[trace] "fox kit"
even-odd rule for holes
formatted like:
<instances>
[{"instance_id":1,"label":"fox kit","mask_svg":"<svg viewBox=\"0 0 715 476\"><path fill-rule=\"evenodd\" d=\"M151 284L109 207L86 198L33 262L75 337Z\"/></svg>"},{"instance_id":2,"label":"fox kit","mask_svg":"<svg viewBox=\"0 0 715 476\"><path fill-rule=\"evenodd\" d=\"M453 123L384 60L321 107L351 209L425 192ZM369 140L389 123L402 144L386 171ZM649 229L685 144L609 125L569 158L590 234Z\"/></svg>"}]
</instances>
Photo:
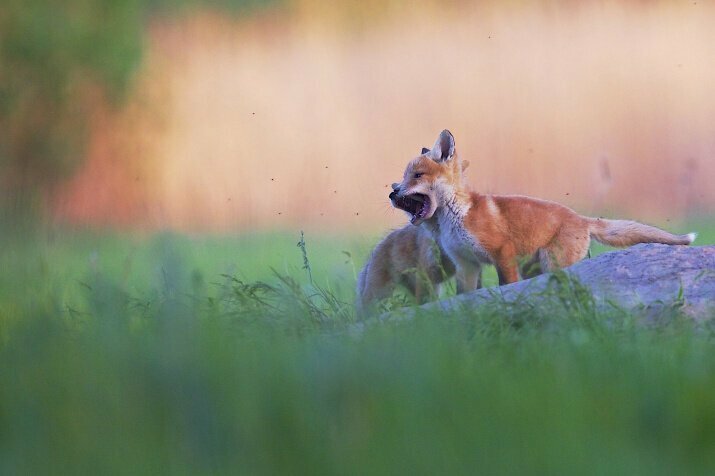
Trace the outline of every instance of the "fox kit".
<instances>
[{"instance_id":1,"label":"fox kit","mask_svg":"<svg viewBox=\"0 0 715 476\"><path fill-rule=\"evenodd\" d=\"M409 225L391 232L376 246L358 278L357 297L358 310L363 310L379 300L390 296L398 285L403 285L421 304L439 290L439 285L455 274L455 266L438 246L431 232L422 227Z\"/></svg>"},{"instance_id":2,"label":"fox kit","mask_svg":"<svg viewBox=\"0 0 715 476\"><path fill-rule=\"evenodd\" d=\"M439 230L439 243L456 266L458 281L483 263L495 264L501 285L514 282L519 279L517 258L536 255L544 272L571 265L584 258L588 251L591 238L610 246L623 247L641 243L658 243L678 245L688 245L694 241L696 234L674 235L660 229L633 221L584 217L562 205L553 202L522 196L484 195L468 191L463 185L461 164L456 152L454 138L449 131L443 130L432 149L425 151L407 165L402 182L396 185L395 205L410 214L412 224L435 223Z\"/></svg>"},{"instance_id":3,"label":"fox kit","mask_svg":"<svg viewBox=\"0 0 715 476\"><path fill-rule=\"evenodd\" d=\"M455 266L438 243L439 232L437 222L433 221L420 227L409 225L391 232L376 246L358 278L357 295L357 304L359 309L363 310L371 304L392 294L397 286L401 284L421 303L438 293L440 285L455 275ZM481 269L474 268L475 275L457 280L461 282L469 281L473 290L481 286ZM400 208L401 199L395 190L398 184L392 184L393 190L388 196L394 207ZM468 161L461 161L462 171L468 167ZM428 153L429 149L422 148L422 154Z\"/></svg>"}]
</instances>

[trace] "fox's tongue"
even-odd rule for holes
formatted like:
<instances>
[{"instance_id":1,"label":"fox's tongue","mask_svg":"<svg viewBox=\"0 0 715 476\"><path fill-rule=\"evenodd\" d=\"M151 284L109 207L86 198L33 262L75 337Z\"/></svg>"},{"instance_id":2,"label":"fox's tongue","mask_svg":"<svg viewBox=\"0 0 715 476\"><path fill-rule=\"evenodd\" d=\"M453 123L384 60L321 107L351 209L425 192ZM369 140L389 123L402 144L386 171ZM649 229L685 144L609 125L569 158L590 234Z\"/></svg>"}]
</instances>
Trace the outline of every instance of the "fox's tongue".
<instances>
[{"instance_id":1,"label":"fox's tongue","mask_svg":"<svg viewBox=\"0 0 715 476\"><path fill-rule=\"evenodd\" d=\"M426 214L428 210L429 206L429 201L428 199L424 199L420 201L422 202L417 210L413 215L410 221L413 225L415 221L416 221L423 218Z\"/></svg>"}]
</instances>

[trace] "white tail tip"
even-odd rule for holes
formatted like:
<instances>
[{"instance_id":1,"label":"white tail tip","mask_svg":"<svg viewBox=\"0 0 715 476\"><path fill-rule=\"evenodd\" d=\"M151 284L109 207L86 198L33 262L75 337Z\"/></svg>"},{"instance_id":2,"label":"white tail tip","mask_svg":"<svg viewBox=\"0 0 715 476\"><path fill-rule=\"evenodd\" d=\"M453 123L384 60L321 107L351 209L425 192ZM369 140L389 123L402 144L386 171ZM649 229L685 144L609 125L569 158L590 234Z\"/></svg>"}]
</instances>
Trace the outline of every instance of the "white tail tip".
<instances>
[{"instance_id":1,"label":"white tail tip","mask_svg":"<svg viewBox=\"0 0 715 476\"><path fill-rule=\"evenodd\" d=\"M689 242L690 243L692 244L694 242L697 237L697 233L695 232L690 232L692 233L688 233L686 236Z\"/></svg>"}]
</instances>

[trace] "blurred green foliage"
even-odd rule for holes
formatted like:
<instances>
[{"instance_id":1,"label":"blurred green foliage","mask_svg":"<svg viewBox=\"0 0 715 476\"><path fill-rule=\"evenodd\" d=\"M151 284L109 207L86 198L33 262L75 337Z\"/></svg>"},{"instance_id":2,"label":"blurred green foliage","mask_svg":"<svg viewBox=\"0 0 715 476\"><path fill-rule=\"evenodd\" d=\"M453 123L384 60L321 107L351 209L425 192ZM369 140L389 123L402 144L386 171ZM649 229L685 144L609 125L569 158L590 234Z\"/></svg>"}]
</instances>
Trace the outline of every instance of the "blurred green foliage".
<instances>
[{"instance_id":1,"label":"blurred green foliage","mask_svg":"<svg viewBox=\"0 0 715 476\"><path fill-rule=\"evenodd\" d=\"M41 211L41 200L58 183L72 173L81 162L92 111L99 101L119 105L130 90L133 76L141 62L146 23L152 15L173 13L192 6L218 7L231 11L243 11L247 8L274 2L255 0L4 0L0 5L0 208L14 216Z\"/></svg>"},{"instance_id":2,"label":"blurred green foliage","mask_svg":"<svg viewBox=\"0 0 715 476\"><path fill-rule=\"evenodd\" d=\"M138 0L107 1L98 0L49 1L45 0L7 0L0 8L0 163L3 179L3 205L13 207L15 212L22 213L37 205L38 193L50 191L51 187L71 173L82 158L82 150L91 116L92 101L105 96L118 101L126 92L132 75L141 60L143 19L142 2Z\"/></svg>"},{"instance_id":3,"label":"blurred green foliage","mask_svg":"<svg viewBox=\"0 0 715 476\"><path fill-rule=\"evenodd\" d=\"M674 311L660 325L642 326L632 314L597 311L576 288L554 288L569 305L544 307L527 302L524 310L499 306L478 312L424 314L411 321L355 326L352 305L355 271L374 239L306 235L305 248L314 280L309 280L295 236L273 234L226 238L171 235L139 238L72 232L11 243L0 256L0 474L476 474L711 474L715 469L715 328L711 322L696 324ZM715 242L715 227L695 224L704 244Z\"/></svg>"},{"instance_id":4,"label":"blurred green foliage","mask_svg":"<svg viewBox=\"0 0 715 476\"><path fill-rule=\"evenodd\" d=\"M566 287L553 289L569 307L528 305L523 309L498 305L479 312L423 314L414 320L359 327L353 321L354 265L343 251L362 259L373 240L306 235L306 250L315 283L310 284L295 235L261 235L227 238L162 235L145 239L83 233L54 236L16 244L0 257L0 474L399 474L711 474L715 469L715 329L711 321L698 325L675 313L646 328L621 311L596 312L588 298ZM715 227L697 226L704 244L715 241Z\"/></svg>"}]
</instances>

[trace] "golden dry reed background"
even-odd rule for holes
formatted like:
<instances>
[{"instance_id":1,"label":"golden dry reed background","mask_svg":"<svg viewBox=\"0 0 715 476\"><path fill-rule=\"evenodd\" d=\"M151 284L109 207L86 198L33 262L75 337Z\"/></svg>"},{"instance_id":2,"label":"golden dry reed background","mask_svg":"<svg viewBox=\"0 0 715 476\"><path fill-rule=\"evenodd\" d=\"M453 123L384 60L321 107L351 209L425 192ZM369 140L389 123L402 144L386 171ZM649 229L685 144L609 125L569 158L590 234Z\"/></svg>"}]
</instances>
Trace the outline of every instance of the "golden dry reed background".
<instances>
[{"instance_id":1,"label":"golden dry reed background","mask_svg":"<svg viewBox=\"0 0 715 476\"><path fill-rule=\"evenodd\" d=\"M659 222L682 220L687 214L712 212L715 196L715 6L712 2L492 2L488 3L336 2L299 1L237 19L206 11L194 11L179 18L156 20L148 28L148 51L132 103L119 116L97 111L88 162L55 201L55 215L60 221L145 229L228 232L260 229L379 230L406 220L389 206L387 185L400 178L404 165L446 127L454 133L460 155L472 163L467 175L474 189L484 192L525 194L560 201L585 214L619 215Z\"/></svg>"}]
</instances>

